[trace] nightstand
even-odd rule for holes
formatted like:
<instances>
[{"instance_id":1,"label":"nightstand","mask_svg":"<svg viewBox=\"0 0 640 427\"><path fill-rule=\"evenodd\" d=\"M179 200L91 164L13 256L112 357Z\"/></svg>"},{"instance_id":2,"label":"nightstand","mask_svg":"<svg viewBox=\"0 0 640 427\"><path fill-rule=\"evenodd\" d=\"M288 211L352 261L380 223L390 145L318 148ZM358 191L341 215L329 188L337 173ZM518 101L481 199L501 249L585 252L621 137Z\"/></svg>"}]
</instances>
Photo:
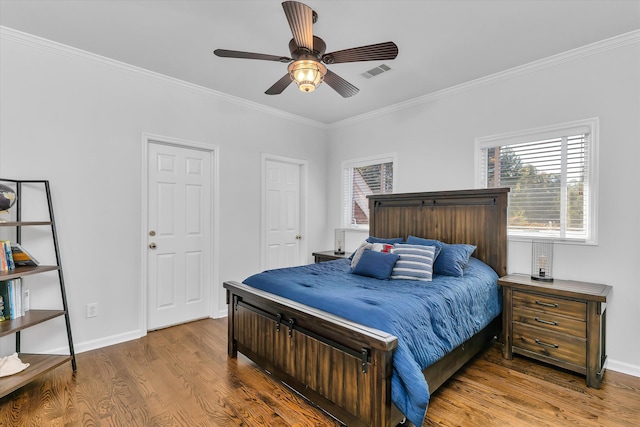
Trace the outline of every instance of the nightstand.
<instances>
[{"instance_id":1,"label":"nightstand","mask_svg":"<svg viewBox=\"0 0 640 427\"><path fill-rule=\"evenodd\" d=\"M552 282L533 281L528 275L518 274L511 274L499 279L498 283L503 288L503 357L510 360L514 353L526 356L585 375L587 386L599 388L603 377L606 358L605 338L606 326L606 301L612 287L607 285L556 279Z\"/></svg>"},{"instance_id":2,"label":"nightstand","mask_svg":"<svg viewBox=\"0 0 640 427\"><path fill-rule=\"evenodd\" d=\"M311 253L314 257L316 263L334 260L340 259L347 258L353 253L347 252L344 254L335 254L333 250L328 251L323 251Z\"/></svg>"}]
</instances>

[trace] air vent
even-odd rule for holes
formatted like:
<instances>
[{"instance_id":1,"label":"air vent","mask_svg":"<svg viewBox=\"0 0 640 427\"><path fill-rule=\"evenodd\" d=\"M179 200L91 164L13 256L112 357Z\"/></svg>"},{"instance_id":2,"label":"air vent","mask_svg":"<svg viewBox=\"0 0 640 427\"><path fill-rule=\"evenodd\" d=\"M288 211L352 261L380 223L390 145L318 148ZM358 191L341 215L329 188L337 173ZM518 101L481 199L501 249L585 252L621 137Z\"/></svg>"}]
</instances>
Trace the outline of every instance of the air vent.
<instances>
[{"instance_id":1,"label":"air vent","mask_svg":"<svg viewBox=\"0 0 640 427\"><path fill-rule=\"evenodd\" d=\"M364 73L360 74L366 78L370 78L391 70L391 68L384 64L369 70Z\"/></svg>"}]
</instances>

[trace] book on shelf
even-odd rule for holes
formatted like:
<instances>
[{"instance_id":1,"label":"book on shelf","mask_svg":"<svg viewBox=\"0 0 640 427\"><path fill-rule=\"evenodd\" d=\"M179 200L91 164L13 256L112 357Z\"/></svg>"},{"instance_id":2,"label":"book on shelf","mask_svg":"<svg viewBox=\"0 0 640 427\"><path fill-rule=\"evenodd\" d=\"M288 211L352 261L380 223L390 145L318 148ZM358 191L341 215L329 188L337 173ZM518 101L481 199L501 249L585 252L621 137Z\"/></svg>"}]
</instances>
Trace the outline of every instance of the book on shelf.
<instances>
[{"instance_id":1,"label":"book on shelf","mask_svg":"<svg viewBox=\"0 0 640 427\"><path fill-rule=\"evenodd\" d=\"M2 320L10 320L10 309L9 286L9 281L0 281L0 297L3 301L3 309Z\"/></svg>"},{"instance_id":2,"label":"book on shelf","mask_svg":"<svg viewBox=\"0 0 640 427\"><path fill-rule=\"evenodd\" d=\"M0 281L0 297L2 300L2 320L16 319L23 316L25 314L23 310L23 301L22 284L21 279L12 279L14 280Z\"/></svg>"},{"instance_id":3,"label":"book on shelf","mask_svg":"<svg viewBox=\"0 0 640 427\"><path fill-rule=\"evenodd\" d=\"M12 270L15 269L15 265L12 254L11 244L9 240L5 240L0 242L1 243L0 248L6 258L6 259L8 270Z\"/></svg>"},{"instance_id":4,"label":"book on shelf","mask_svg":"<svg viewBox=\"0 0 640 427\"><path fill-rule=\"evenodd\" d=\"M23 247L19 243L15 243L11 245L12 255L15 266L39 266L39 261Z\"/></svg>"},{"instance_id":5,"label":"book on shelf","mask_svg":"<svg viewBox=\"0 0 640 427\"><path fill-rule=\"evenodd\" d=\"M19 299L18 299L16 294L17 292L17 288L15 280L10 280L9 283L10 307L10 315L11 319L15 319L19 317L20 310L18 304Z\"/></svg>"},{"instance_id":6,"label":"book on shelf","mask_svg":"<svg viewBox=\"0 0 640 427\"><path fill-rule=\"evenodd\" d=\"M2 248L2 253L0 257L0 271L5 272L9 270L9 268L6 255L5 256L4 246L2 242L0 242L1 250Z\"/></svg>"}]
</instances>

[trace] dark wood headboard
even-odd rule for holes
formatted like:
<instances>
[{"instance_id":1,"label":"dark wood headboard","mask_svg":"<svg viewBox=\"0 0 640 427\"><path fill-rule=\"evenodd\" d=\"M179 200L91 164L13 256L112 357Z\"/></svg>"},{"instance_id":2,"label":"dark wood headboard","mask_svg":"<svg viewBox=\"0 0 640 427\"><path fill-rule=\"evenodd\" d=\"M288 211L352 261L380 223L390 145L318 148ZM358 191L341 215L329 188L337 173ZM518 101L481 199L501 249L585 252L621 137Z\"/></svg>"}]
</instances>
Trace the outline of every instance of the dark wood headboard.
<instances>
[{"instance_id":1,"label":"dark wood headboard","mask_svg":"<svg viewBox=\"0 0 640 427\"><path fill-rule=\"evenodd\" d=\"M489 265L501 276L506 275L507 252L507 223L508 187L487 189L375 195L369 196L370 218L370 236L391 238L414 236L439 240L446 243L464 243L478 246L473 256Z\"/></svg>"}]
</instances>

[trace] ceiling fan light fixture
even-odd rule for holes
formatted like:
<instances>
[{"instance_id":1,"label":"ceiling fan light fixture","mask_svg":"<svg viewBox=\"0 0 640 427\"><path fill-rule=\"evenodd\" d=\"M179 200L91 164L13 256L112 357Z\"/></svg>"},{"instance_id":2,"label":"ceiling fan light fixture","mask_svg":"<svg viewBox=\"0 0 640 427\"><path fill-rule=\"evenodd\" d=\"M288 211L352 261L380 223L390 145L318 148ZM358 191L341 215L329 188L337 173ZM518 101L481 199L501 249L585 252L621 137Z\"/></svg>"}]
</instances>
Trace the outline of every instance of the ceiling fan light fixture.
<instances>
[{"instance_id":1,"label":"ceiling fan light fixture","mask_svg":"<svg viewBox=\"0 0 640 427\"><path fill-rule=\"evenodd\" d=\"M317 21L317 13L307 5L296 1L283 1L282 6L293 36L289 43L290 57L223 49L213 50L216 56L227 58L239 58L257 60L274 61L289 63L288 72L284 75L265 91L265 95L280 95L294 80L301 92L313 92L326 79L326 84L344 98L348 98L357 94L359 89L332 71L327 69L324 64L335 64L366 61L393 60L398 56L398 46L391 41L352 48L326 53L326 43L319 37L314 35L312 25Z\"/></svg>"},{"instance_id":2,"label":"ceiling fan light fixture","mask_svg":"<svg viewBox=\"0 0 640 427\"><path fill-rule=\"evenodd\" d=\"M288 70L290 76L293 81L295 81L299 88L303 92L313 92L322 82L327 72L327 68L321 62L307 59L301 59L293 62L289 65Z\"/></svg>"}]
</instances>

